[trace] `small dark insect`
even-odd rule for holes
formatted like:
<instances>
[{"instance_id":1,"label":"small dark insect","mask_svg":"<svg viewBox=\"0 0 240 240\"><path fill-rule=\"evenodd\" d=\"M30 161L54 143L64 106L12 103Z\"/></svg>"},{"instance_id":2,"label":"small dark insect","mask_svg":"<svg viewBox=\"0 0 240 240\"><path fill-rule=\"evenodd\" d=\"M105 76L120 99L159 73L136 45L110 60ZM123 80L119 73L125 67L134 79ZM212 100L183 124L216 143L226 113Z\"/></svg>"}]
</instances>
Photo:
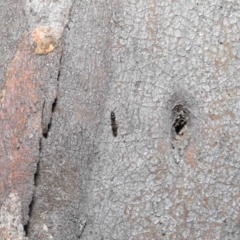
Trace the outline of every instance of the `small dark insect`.
<instances>
[{"instance_id":1,"label":"small dark insect","mask_svg":"<svg viewBox=\"0 0 240 240\"><path fill-rule=\"evenodd\" d=\"M116 123L116 119L115 114L112 110L111 115L111 123L113 136L116 137L117 136L118 124Z\"/></svg>"}]
</instances>

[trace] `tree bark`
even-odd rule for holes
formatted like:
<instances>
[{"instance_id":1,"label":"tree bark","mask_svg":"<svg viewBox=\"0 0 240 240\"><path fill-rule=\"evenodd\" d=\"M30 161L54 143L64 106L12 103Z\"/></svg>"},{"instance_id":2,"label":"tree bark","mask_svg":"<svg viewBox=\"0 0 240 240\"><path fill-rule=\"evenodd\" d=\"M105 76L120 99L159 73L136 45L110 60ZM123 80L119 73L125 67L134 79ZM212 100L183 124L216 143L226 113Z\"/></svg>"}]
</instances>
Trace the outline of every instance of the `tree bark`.
<instances>
[{"instance_id":1,"label":"tree bark","mask_svg":"<svg viewBox=\"0 0 240 240\"><path fill-rule=\"evenodd\" d=\"M240 34L239 15L240 4L236 1L221 2L207 1L134 1L50 1L28 0L22 4L9 0L0 4L3 27L8 34L1 33L2 44L0 51L4 62L1 66L1 97L0 182L0 239L112 240L201 239L240 239L239 186L240 181L239 120ZM11 38L7 21L14 27Z\"/></svg>"}]
</instances>

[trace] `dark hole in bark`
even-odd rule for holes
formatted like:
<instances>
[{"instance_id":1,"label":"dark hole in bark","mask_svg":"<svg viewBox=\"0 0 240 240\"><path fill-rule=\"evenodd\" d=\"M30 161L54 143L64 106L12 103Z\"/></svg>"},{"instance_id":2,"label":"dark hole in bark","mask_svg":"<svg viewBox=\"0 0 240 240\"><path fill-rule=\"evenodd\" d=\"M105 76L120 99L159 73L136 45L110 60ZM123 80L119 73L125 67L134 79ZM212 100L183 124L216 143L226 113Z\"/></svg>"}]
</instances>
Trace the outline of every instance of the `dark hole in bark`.
<instances>
[{"instance_id":1,"label":"dark hole in bark","mask_svg":"<svg viewBox=\"0 0 240 240\"><path fill-rule=\"evenodd\" d=\"M183 119L179 119L176 123L175 127L174 125L175 129L175 132L179 135L182 135L180 134L181 132L181 131L183 128L187 123L188 122Z\"/></svg>"}]
</instances>

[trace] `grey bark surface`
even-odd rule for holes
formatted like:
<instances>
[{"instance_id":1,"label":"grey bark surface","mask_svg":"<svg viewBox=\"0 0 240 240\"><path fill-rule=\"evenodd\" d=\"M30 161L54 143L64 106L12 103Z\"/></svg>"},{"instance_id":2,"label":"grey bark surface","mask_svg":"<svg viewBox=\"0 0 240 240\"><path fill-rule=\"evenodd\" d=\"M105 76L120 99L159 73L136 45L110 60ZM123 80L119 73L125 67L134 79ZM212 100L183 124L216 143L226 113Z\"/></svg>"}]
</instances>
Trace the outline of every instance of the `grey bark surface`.
<instances>
[{"instance_id":1,"label":"grey bark surface","mask_svg":"<svg viewBox=\"0 0 240 240\"><path fill-rule=\"evenodd\" d=\"M0 4L0 20L2 24L0 38L1 43L0 52L1 56L0 69L0 81L1 87L4 82L6 70L9 63L12 58L13 57L16 50L19 42L24 31L27 25L27 20L23 14L24 5L25 4L21 3L16 4L16 1L12 0L7 0L9 1L1 1Z\"/></svg>"},{"instance_id":2,"label":"grey bark surface","mask_svg":"<svg viewBox=\"0 0 240 240\"><path fill-rule=\"evenodd\" d=\"M58 64L49 70L54 70L54 89L58 87L57 96L50 97L48 109L53 105L53 115L44 114L48 128L41 141L35 191L30 210L27 231L27 239L86 240L109 240L206 239L240 240L240 194L239 190L240 178L239 114L240 44L240 5L238 1L140 1L94 1L86 0L73 2L64 22L65 29L62 38L63 44L56 48L55 58L47 58L46 62L61 62L60 71ZM118 136L113 136L111 124L111 114L113 110L118 126ZM46 90L52 85L44 84ZM60 46L63 50L60 58ZM51 77L45 73L46 79Z\"/></svg>"}]
</instances>

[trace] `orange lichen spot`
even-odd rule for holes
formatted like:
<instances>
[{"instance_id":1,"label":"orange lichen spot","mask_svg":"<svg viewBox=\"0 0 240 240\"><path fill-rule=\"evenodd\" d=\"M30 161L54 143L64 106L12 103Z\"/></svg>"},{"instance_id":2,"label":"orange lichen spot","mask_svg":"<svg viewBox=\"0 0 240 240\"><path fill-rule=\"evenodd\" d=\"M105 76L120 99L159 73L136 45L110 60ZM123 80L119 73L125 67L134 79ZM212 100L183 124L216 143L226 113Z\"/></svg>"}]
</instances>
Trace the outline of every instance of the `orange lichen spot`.
<instances>
[{"instance_id":1,"label":"orange lichen spot","mask_svg":"<svg viewBox=\"0 0 240 240\"><path fill-rule=\"evenodd\" d=\"M37 54L47 54L53 51L57 46L57 40L56 35L57 37L57 32L53 30L53 29L49 27L49 28L40 27L35 29L32 32L32 37L34 48L34 52Z\"/></svg>"}]
</instances>

